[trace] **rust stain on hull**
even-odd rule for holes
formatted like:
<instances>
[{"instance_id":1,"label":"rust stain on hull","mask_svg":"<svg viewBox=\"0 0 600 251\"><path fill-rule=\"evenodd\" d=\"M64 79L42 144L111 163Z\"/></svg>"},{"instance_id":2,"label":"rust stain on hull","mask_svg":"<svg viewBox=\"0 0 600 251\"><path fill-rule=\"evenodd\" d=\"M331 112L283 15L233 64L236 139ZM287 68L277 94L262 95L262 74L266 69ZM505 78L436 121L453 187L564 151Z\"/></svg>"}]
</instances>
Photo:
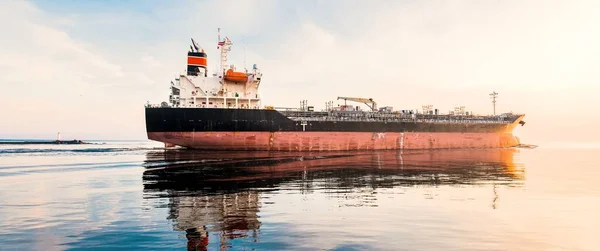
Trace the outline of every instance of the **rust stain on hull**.
<instances>
[{"instance_id":1,"label":"rust stain on hull","mask_svg":"<svg viewBox=\"0 0 600 251\"><path fill-rule=\"evenodd\" d=\"M413 133L409 132L399 133L340 132L204 132L152 132L147 134L149 139L189 148L205 150L256 150L263 151L267 150L278 151L329 151L362 150L439 149L485 148L499 148L516 146L520 144L519 139L509 133Z\"/></svg>"}]
</instances>

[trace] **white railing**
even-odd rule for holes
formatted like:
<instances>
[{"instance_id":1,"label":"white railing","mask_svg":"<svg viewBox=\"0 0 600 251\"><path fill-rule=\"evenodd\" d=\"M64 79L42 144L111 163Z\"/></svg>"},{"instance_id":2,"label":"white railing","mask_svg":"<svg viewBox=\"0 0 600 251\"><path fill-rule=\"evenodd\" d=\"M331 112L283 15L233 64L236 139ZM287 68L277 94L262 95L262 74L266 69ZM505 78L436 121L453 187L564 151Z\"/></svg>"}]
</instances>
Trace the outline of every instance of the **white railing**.
<instances>
[{"instance_id":1,"label":"white railing","mask_svg":"<svg viewBox=\"0 0 600 251\"><path fill-rule=\"evenodd\" d=\"M160 104L147 104L143 106L146 108L200 108L209 109L213 108L228 109L263 109L259 106L245 107L226 107L214 105L186 105L174 106L169 104L168 106L163 106Z\"/></svg>"},{"instance_id":2,"label":"white railing","mask_svg":"<svg viewBox=\"0 0 600 251\"><path fill-rule=\"evenodd\" d=\"M480 116L448 115L435 115L413 114L384 113L376 112L323 112L295 111L288 110L286 111L279 111L292 120L303 121L354 121L377 122L402 122L415 123L419 122L434 123L462 123L485 124L509 124L515 121L518 115L506 116Z\"/></svg>"}]
</instances>

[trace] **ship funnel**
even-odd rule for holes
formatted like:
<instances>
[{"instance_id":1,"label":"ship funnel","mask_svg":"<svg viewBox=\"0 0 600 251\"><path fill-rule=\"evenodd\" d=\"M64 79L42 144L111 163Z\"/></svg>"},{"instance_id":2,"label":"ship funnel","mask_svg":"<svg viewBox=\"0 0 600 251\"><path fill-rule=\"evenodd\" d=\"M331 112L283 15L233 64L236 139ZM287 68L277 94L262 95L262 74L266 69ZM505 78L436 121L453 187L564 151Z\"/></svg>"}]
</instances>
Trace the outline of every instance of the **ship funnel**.
<instances>
[{"instance_id":1,"label":"ship funnel","mask_svg":"<svg viewBox=\"0 0 600 251\"><path fill-rule=\"evenodd\" d=\"M188 52L187 59L187 75L190 76L197 76L200 74L199 73L203 72L205 77L207 76L207 56L205 52L203 51L190 51L192 52Z\"/></svg>"}]
</instances>

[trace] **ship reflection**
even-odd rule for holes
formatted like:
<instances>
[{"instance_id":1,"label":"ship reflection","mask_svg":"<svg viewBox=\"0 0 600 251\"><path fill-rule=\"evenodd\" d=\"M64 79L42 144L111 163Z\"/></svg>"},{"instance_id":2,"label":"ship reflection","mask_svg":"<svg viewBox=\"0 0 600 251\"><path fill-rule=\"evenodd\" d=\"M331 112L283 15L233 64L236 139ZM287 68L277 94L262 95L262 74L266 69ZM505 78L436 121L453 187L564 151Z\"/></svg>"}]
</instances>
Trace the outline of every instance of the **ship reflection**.
<instances>
[{"instance_id":1,"label":"ship reflection","mask_svg":"<svg viewBox=\"0 0 600 251\"><path fill-rule=\"evenodd\" d=\"M489 149L485 150L459 150L413 151L408 152L388 151L331 153L230 152L204 152L185 150L176 150L153 152L148 153L143 177L145 197L149 199L168 198L169 219L173 220L175 231L185 231L188 242L188 248L192 250L203 250L207 248L210 232L218 232L220 248L228 248L230 239L245 238L251 242L257 242L260 235L259 213L261 205L259 200L261 193L276 191L280 189L295 190L302 193L307 193L318 190L337 192L353 192L352 188L367 188L371 189L418 186L467 185L494 184L492 203L493 208L497 199L496 186L519 186L523 179L523 168L512 161L516 149ZM371 205L378 202L370 200Z\"/></svg>"}]
</instances>

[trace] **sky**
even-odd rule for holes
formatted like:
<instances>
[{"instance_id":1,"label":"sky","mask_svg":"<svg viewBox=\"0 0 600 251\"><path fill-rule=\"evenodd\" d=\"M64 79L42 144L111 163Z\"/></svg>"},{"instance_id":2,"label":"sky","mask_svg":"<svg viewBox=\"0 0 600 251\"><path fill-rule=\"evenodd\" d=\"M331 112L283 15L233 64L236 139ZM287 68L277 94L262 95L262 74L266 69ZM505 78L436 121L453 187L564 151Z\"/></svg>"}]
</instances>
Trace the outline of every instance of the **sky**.
<instances>
[{"instance_id":1,"label":"sky","mask_svg":"<svg viewBox=\"0 0 600 251\"><path fill-rule=\"evenodd\" d=\"M599 81L600 77L600 1L339 1L212 0L196 1L116 1L36 1L0 0L0 75L0 138L54 138L59 131L64 139L109 139L118 140L145 139L144 103L159 103L168 99L170 82L185 70L186 54L192 37L207 50L210 68L218 63L216 44L218 28L235 42L229 60L239 68L256 63L264 74L260 89L264 105L297 107L304 98L319 110L339 96L369 97L377 100L379 106L392 106L396 109L417 109L430 104L444 112L460 105L477 114L491 114L493 109L489 93L498 91L497 112L524 113L527 124L514 130L523 143L535 144L548 141L571 142L600 142L600 133L595 129L600 123Z\"/></svg>"}]
</instances>

